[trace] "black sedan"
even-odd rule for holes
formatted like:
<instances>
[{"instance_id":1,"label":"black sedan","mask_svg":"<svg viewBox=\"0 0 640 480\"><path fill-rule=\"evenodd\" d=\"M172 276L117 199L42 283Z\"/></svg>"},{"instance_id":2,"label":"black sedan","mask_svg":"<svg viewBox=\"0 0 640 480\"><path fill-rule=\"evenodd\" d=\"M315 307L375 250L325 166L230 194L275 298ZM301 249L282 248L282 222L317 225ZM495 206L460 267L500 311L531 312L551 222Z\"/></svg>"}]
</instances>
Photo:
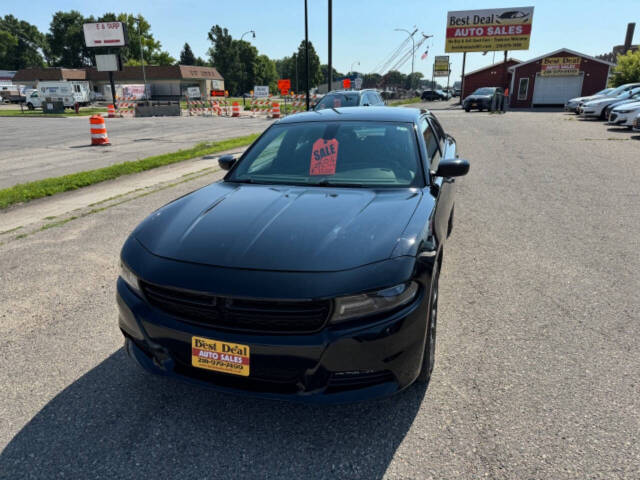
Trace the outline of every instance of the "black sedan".
<instances>
[{"instance_id":1,"label":"black sedan","mask_svg":"<svg viewBox=\"0 0 640 480\"><path fill-rule=\"evenodd\" d=\"M463 100L462 105L465 111L468 112L472 109L476 108L480 111L485 110L490 110L494 101L497 100L498 96L503 94L502 88L498 87L483 87L477 89Z\"/></svg>"},{"instance_id":2,"label":"black sedan","mask_svg":"<svg viewBox=\"0 0 640 480\"><path fill-rule=\"evenodd\" d=\"M393 394L417 381L428 383L434 365L439 275L445 241L452 231L455 178L468 172L469 163L458 158L455 140L445 133L435 117L424 110L381 107L357 107L304 113L275 122L237 161L229 155L218 159L221 167L229 171L223 179L176 200L151 214L130 234L121 251L122 271L117 283L119 322L129 355L144 369L226 391L313 402L343 402Z\"/></svg>"},{"instance_id":3,"label":"black sedan","mask_svg":"<svg viewBox=\"0 0 640 480\"><path fill-rule=\"evenodd\" d=\"M444 92L440 90L424 90L421 95L421 99L424 101L445 100L449 100L449 96Z\"/></svg>"}]
</instances>

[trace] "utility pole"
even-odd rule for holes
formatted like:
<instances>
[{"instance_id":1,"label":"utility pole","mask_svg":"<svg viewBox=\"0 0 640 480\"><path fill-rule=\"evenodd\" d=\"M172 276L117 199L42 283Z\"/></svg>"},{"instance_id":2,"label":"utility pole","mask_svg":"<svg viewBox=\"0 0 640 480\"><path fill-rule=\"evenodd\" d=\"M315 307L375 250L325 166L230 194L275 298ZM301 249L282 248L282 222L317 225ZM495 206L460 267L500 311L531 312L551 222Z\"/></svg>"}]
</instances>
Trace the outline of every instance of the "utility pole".
<instances>
[{"instance_id":1,"label":"utility pole","mask_svg":"<svg viewBox=\"0 0 640 480\"><path fill-rule=\"evenodd\" d=\"M461 90L459 100L459 104L462 104L462 102L464 94L464 79L465 69L466 59L467 51L463 52L463 60L461 78Z\"/></svg>"},{"instance_id":2,"label":"utility pole","mask_svg":"<svg viewBox=\"0 0 640 480\"><path fill-rule=\"evenodd\" d=\"M148 98L146 82L146 75L144 63L143 52L142 40L141 23L141 19L137 17L136 21L137 20L139 28L139 37L140 55L142 71L145 96L145 100L148 106Z\"/></svg>"},{"instance_id":3,"label":"utility pole","mask_svg":"<svg viewBox=\"0 0 640 480\"><path fill-rule=\"evenodd\" d=\"M332 73L332 12L332 0L328 0L328 73L327 77L328 81L328 88L327 92L332 91L332 80L333 82Z\"/></svg>"},{"instance_id":4,"label":"utility pole","mask_svg":"<svg viewBox=\"0 0 640 480\"><path fill-rule=\"evenodd\" d=\"M243 102L243 107L246 106L245 100L244 89L245 73L246 67L247 66L243 65L242 74L242 83L241 90ZM241 41L242 41L244 36L249 33L252 33L254 39L256 36L255 31L251 30L249 30L241 35L240 40Z\"/></svg>"},{"instance_id":5,"label":"utility pole","mask_svg":"<svg viewBox=\"0 0 640 480\"><path fill-rule=\"evenodd\" d=\"M310 67L309 50L308 27L308 9L307 0L305 0L305 44L306 82L306 110L309 111L309 103L310 75Z\"/></svg>"},{"instance_id":6,"label":"utility pole","mask_svg":"<svg viewBox=\"0 0 640 480\"><path fill-rule=\"evenodd\" d=\"M402 31L407 33L412 42L412 54L411 81L413 81L414 66L415 52L415 41L413 37L413 35L418 31L417 27L412 33L405 29L397 28L396 27L395 31Z\"/></svg>"}]
</instances>

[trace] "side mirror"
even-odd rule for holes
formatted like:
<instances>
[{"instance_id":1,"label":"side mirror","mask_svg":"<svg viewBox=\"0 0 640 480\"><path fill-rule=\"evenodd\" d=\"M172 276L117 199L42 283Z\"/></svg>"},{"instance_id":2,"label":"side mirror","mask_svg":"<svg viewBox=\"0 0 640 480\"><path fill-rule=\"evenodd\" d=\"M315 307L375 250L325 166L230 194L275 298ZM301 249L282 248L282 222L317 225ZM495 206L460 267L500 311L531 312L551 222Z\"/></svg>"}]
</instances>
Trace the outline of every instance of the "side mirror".
<instances>
[{"instance_id":1,"label":"side mirror","mask_svg":"<svg viewBox=\"0 0 640 480\"><path fill-rule=\"evenodd\" d=\"M219 166L224 170L230 170L232 167L236 162L236 158L232 155L223 155L225 156L221 156L218 160Z\"/></svg>"},{"instance_id":2,"label":"side mirror","mask_svg":"<svg viewBox=\"0 0 640 480\"><path fill-rule=\"evenodd\" d=\"M453 159L442 159L439 164L435 175L441 177L452 177L463 176L467 174L469 170L470 166L469 162L466 160L457 158Z\"/></svg>"}]
</instances>

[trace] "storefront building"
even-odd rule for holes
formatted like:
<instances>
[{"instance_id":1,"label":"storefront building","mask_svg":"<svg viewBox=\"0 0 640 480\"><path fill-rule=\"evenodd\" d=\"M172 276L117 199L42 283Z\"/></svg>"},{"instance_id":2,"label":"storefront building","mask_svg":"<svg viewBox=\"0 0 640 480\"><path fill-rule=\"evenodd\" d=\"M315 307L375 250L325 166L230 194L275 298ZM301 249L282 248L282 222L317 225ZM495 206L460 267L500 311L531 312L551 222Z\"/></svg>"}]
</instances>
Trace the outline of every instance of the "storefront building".
<instances>
[{"instance_id":1,"label":"storefront building","mask_svg":"<svg viewBox=\"0 0 640 480\"><path fill-rule=\"evenodd\" d=\"M508 68L511 74L510 95L510 107L515 108L527 108L539 106L553 106L564 105L566 101L572 98L591 95L605 88L608 80L612 63L583 54L569 49L563 48Z\"/></svg>"}]
</instances>

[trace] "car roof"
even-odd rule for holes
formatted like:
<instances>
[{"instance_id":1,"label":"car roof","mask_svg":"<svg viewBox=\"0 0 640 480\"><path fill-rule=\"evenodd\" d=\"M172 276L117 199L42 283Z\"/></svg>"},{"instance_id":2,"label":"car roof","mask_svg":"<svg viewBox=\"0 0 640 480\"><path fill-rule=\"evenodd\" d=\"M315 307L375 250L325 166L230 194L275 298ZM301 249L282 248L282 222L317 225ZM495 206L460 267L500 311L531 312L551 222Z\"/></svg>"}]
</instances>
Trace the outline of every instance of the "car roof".
<instances>
[{"instance_id":1,"label":"car roof","mask_svg":"<svg viewBox=\"0 0 640 480\"><path fill-rule=\"evenodd\" d=\"M317 111L304 112L289 116L279 120L279 124L321 121L385 121L408 122L417 122L421 114L427 111L414 108L396 107L378 107L370 106L368 107L361 107L329 108Z\"/></svg>"},{"instance_id":2,"label":"car roof","mask_svg":"<svg viewBox=\"0 0 640 480\"><path fill-rule=\"evenodd\" d=\"M346 93L361 94L365 92L372 92L376 93L378 92L374 89L370 89L352 90L346 90L342 89L344 90L334 90L330 91L325 95L336 94L344 94Z\"/></svg>"}]
</instances>

